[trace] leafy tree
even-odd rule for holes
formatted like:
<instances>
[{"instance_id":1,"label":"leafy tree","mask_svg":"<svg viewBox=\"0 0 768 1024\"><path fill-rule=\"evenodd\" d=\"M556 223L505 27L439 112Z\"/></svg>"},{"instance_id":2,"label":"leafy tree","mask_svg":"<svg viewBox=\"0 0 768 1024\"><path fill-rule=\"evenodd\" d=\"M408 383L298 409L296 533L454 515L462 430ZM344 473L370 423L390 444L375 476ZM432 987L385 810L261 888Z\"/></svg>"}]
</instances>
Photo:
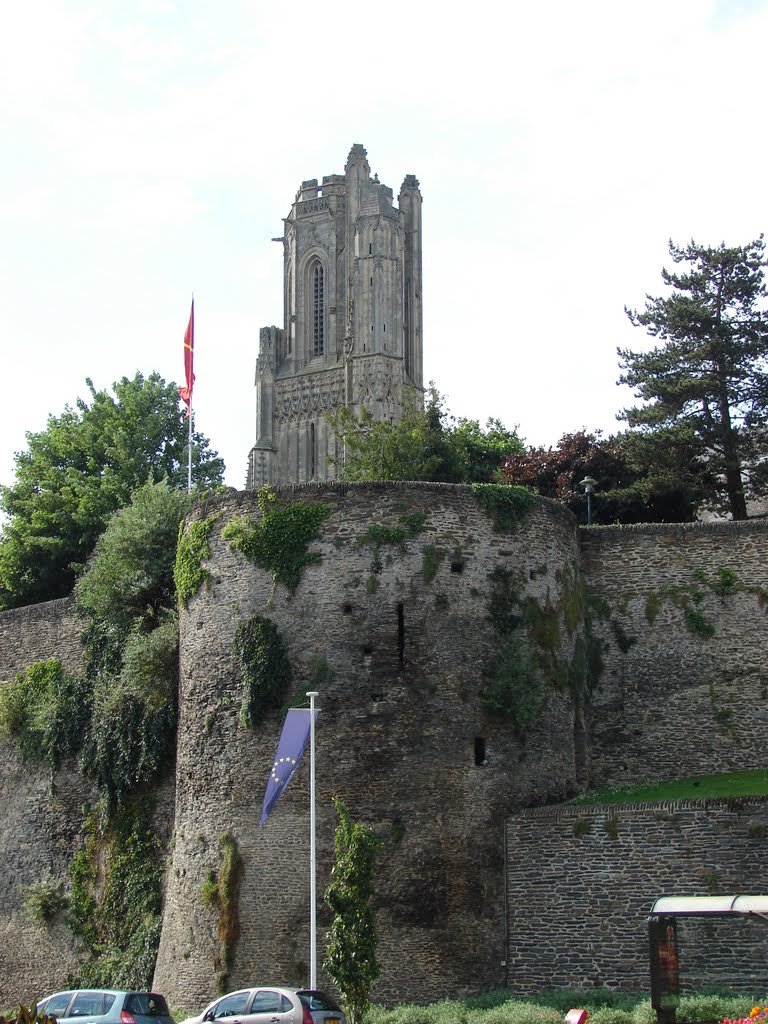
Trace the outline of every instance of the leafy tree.
<instances>
[{"instance_id":1,"label":"leafy tree","mask_svg":"<svg viewBox=\"0 0 768 1024\"><path fill-rule=\"evenodd\" d=\"M477 420L455 419L444 409L444 398L431 383L424 409L414 403L398 424L375 420L370 411L364 410L358 418L347 407L343 407L334 425L335 431L345 445L346 461L340 468L340 475L346 480L367 480L376 479L456 482L493 482L497 477L502 460L509 452L522 450L522 444L514 431L508 431L498 419L489 419L484 431Z\"/></svg>"},{"instance_id":2,"label":"leafy tree","mask_svg":"<svg viewBox=\"0 0 768 1024\"><path fill-rule=\"evenodd\" d=\"M0 610L66 595L113 512L129 503L133 491L146 482L167 479L171 487L186 487L188 428L179 407L178 388L155 373L146 378L138 372L132 380L124 377L113 385L114 395L96 390L89 379L90 401L78 399L76 409L67 406L61 416L50 416L45 431L27 434L27 450L16 454L16 481L10 486L0 486L0 509L9 516L0 536ZM193 478L198 488L220 484L224 465L202 434L193 434Z\"/></svg>"},{"instance_id":3,"label":"leafy tree","mask_svg":"<svg viewBox=\"0 0 768 1024\"><path fill-rule=\"evenodd\" d=\"M156 776L173 754L176 719L178 628L173 571L180 523L191 502L190 496L164 482L141 486L131 504L114 514L75 590L78 608L86 617L86 678L91 694L91 717L83 747L82 762L86 773L94 777L111 802L120 801L130 790Z\"/></svg>"},{"instance_id":4,"label":"leafy tree","mask_svg":"<svg viewBox=\"0 0 768 1024\"><path fill-rule=\"evenodd\" d=\"M766 492L766 468L760 465L768 451L768 439L763 424L768 407L768 312L757 304L767 295L763 275L765 246L762 236L744 246L708 248L692 242L684 247L668 243L673 262L686 265L679 274L662 269L662 279L673 291L665 297L647 296L644 312L625 309L633 325L644 327L664 344L645 353L618 348L623 374L619 381L636 388L636 395L648 404L625 409L621 416L647 436L662 429L662 439L688 442L687 462L694 457L707 465L712 474L712 490L724 489L732 518L746 519L746 490L756 494Z\"/></svg>"},{"instance_id":5,"label":"leafy tree","mask_svg":"<svg viewBox=\"0 0 768 1024\"><path fill-rule=\"evenodd\" d=\"M360 823L352 824L347 807L336 798L334 803L339 819L334 841L335 857L330 884L324 896L333 916L324 966L341 994L350 1024L360 1024L369 1006L371 987L380 973L375 954L377 941L371 905L376 856L381 842L368 827Z\"/></svg>"},{"instance_id":6,"label":"leafy tree","mask_svg":"<svg viewBox=\"0 0 768 1024\"><path fill-rule=\"evenodd\" d=\"M503 474L508 483L530 487L543 496L564 502L583 522L586 518L586 495L579 481L590 476L596 481L596 495L592 507L594 523L675 522L693 520L702 497L704 467L694 462L684 474L677 463L674 473L663 461L668 451L662 446L658 451L642 439L626 433L604 439L600 432L580 431L563 435L555 448L529 447L523 454L512 454L505 460Z\"/></svg>"}]
</instances>

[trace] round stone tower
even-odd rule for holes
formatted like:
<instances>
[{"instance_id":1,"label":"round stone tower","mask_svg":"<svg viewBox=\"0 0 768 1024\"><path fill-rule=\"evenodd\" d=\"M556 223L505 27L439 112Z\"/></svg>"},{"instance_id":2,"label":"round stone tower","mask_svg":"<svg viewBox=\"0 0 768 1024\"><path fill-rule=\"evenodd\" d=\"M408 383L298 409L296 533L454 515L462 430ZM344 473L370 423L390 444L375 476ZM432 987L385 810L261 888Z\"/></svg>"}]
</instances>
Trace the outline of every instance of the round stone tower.
<instances>
[{"instance_id":1,"label":"round stone tower","mask_svg":"<svg viewBox=\"0 0 768 1024\"><path fill-rule=\"evenodd\" d=\"M381 972L373 997L425 1000L504 984L504 819L518 809L562 799L577 789L581 723L579 695L587 671L583 605L575 521L564 507L507 488L408 483L328 484L280 487L272 493L233 492L196 507L185 526L189 537L207 532L210 555L199 563L205 579L181 615L181 678L175 835L155 984L175 1006L197 1012L219 987L309 982L309 838L308 765L303 763L262 830L258 821L286 706L308 689L319 690L317 736L318 951L321 964L329 918L322 897L333 861L336 796L381 838L375 902ZM250 725L243 725L244 663L234 640L254 620L272 638L255 660L279 656L287 674L283 694ZM235 843L242 867L236 899L227 911L205 896L222 873L224 834ZM242 537L258 537L265 516L271 517L272 541L297 571L291 581L278 564L275 578ZM324 509L310 543L297 540L295 504Z\"/></svg>"}]
</instances>

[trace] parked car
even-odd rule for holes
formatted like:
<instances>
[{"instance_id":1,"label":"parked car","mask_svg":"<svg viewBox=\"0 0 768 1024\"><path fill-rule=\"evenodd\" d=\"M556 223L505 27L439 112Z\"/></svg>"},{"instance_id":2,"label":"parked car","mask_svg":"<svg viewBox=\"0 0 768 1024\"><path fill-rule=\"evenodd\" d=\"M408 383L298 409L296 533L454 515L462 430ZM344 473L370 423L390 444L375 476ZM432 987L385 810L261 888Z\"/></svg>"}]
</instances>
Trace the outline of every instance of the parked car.
<instances>
[{"instance_id":1,"label":"parked car","mask_svg":"<svg viewBox=\"0 0 768 1024\"><path fill-rule=\"evenodd\" d=\"M81 989L59 992L46 997L38 1003L38 1011L54 1017L60 1024L175 1024L163 995L147 992L129 992L114 990L90 990Z\"/></svg>"},{"instance_id":2,"label":"parked car","mask_svg":"<svg viewBox=\"0 0 768 1024\"><path fill-rule=\"evenodd\" d=\"M220 1020L227 1024L346 1024L344 1014L336 1002L325 993L312 989L302 989L279 987L260 987L236 991L223 996L208 1006L201 1014L187 1019L183 1024L204 1024Z\"/></svg>"}]
</instances>

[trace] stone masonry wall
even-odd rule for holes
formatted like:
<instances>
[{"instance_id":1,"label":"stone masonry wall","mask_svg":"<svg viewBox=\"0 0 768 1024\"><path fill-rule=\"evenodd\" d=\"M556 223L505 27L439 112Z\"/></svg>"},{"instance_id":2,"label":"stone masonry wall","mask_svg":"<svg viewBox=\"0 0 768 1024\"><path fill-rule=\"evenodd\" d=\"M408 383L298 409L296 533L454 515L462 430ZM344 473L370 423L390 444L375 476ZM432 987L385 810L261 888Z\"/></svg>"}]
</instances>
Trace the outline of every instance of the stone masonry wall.
<instances>
[{"instance_id":1,"label":"stone masonry wall","mask_svg":"<svg viewBox=\"0 0 768 1024\"><path fill-rule=\"evenodd\" d=\"M28 606L0 613L0 681L11 681L17 673L25 671L33 662L57 658L66 672L77 673L82 669L82 646L80 640L82 624L75 611L74 598L62 599Z\"/></svg>"},{"instance_id":2,"label":"stone masonry wall","mask_svg":"<svg viewBox=\"0 0 768 1024\"><path fill-rule=\"evenodd\" d=\"M219 515L211 545L210 586L192 598L181 622L181 695L175 840L155 982L174 1005L197 1010L216 994L217 916L199 895L207 873L219 864L218 836L230 829L245 861L239 906L240 936L228 988L268 978L301 983L308 981L308 775L303 764L263 831L257 823L283 716L273 711L253 730L238 722L240 671L231 652L235 628L256 612L275 622L287 646L297 687L308 683L320 658L331 670L320 689L317 736L318 890L321 895L329 879L336 819L331 797L339 795L354 818L373 828L383 841L375 889L381 972L375 999L421 1001L499 985L504 979L503 822L518 807L561 799L576 788L572 704L568 694L550 688L542 719L524 743L506 721L488 712L481 701L485 672L495 652L495 640L488 623L490 575L501 566L514 574L523 595L556 605L577 573L575 528L571 515L552 503L540 500L513 533L498 533L468 487L421 484L325 485L278 489L281 499L324 502L330 511L312 548L320 560L306 570L294 597L222 540L221 529L236 515L259 516L254 493L225 497L197 510L196 519ZM363 540L371 524L395 525L403 514L425 514L424 528L401 549L383 546L378 554ZM321 897L318 907L320 964L329 920ZM569 656L577 639L562 628L563 657ZM474 763L477 739L485 741L485 764ZM439 560L433 580L426 570L430 553Z\"/></svg>"},{"instance_id":3,"label":"stone masonry wall","mask_svg":"<svg viewBox=\"0 0 768 1024\"><path fill-rule=\"evenodd\" d=\"M582 567L590 598L594 633L604 643L604 671L591 696L591 780L595 787L768 765L764 733L768 707L768 520L744 522L590 528L581 531ZM729 578L733 581L732 593L718 593Z\"/></svg>"},{"instance_id":4,"label":"stone masonry wall","mask_svg":"<svg viewBox=\"0 0 768 1024\"><path fill-rule=\"evenodd\" d=\"M629 991L649 992L647 917L656 898L663 895L702 895L768 891L765 863L768 800L761 798L667 802L631 806L557 807L526 810L507 822L507 887L509 950L509 988L517 994L530 994L545 988L602 986ZM768 986L768 926L739 920L681 918L678 925L681 985L686 989L721 985L762 997Z\"/></svg>"},{"instance_id":5,"label":"stone masonry wall","mask_svg":"<svg viewBox=\"0 0 768 1024\"><path fill-rule=\"evenodd\" d=\"M64 895L69 894L71 861L86 841L83 829L85 810L97 802L99 795L93 784L82 776L74 759L69 759L52 775L46 764L23 762L13 740L2 737L0 747L0 895L0 1008L28 1004L66 985L68 975L77 973L78 945L62 914L49 925L31 922L23 911L23 894L26 886L48 879L58 882ZM0 687L37 661L58 658L67 672L76 673L82 670L81 620L76 615L71 597L0 613ZM162 841L168 844L173 818L174 786L171 778L158 787L155 826Z\"/></svg>"},{"instance_id":6,"label":"stone masonry wall","mask_svg":"<svg viewBox=\"0 0 768 1024\"><path fill-rule=\"evenodd\" d=\"M79 845L83 802L94 795L89 786L69 763L56 774L55 785L47 767L23 763L13 742L4 739L0 743L0 862L3 866L0 879L0 1007L42 996L52 990L50 986L63 984L76 962L76 944L70 931L60 919L50 928L28 922L22 910L23 887L50 877L68 883L68 864ZM77 673L82 667L81 626L75 612L72 598L19 608L0 614L0 686L37 661L58 658L67 672Z\"/></svg>"},{"instance_id":7,"label":"stone masonry wall","mask_svg":"<svg viewBox=\"0 0 768 1024\"><path fill-rule=\"evenodd\" d=\"M235 627L256 612L274 621L288 647L295 690L307 685L323 658L331 671L320 685L318 740L318 891L323 893L332 860L335 794L383 838L376 902L383 972L374 997L384 1001L427 999L505 984L520 992L538 985L602 983L644 988L648 978L643 916L663 892L767 891L759 857L766 810L760 801L693 803L640 809L520 808L560 802L588 781L615 784L767 764L761 727L768 709L765 661L768 523L590 528L579 532L592 633L603 645L604 669L584 710L550 686L542 720L525 741L482 705L485 674L499 648L488 621L492 573L509 571L522 598L559 608L578 585L580 554L572 517L555 504L541 500L514 533L498 534L468 488L445 485L338 485L284 488L282 499L324 502L331 510L312 549L320 561L307 569L294 598L220 539L222 527L235 515L259 516L254 493L231 493L193 511L197 520L216 514L209 585L192 599L181 623L181 697L175 843L167 874L164 926L155 982L176 1007L197 1011L216 991L217 917L200 899L201 884L220 861L219 836L231 829L245 862L238 943L230 985L265 979L306 982L308 950L307 771L303 765L263 831L257 821L283 715L276 710L252 731L240 725L241 671L231 651ZM22 887L49 876L68 884L69 863L82 843L83 806L97 796L69 763L51 781L47 769L21 762L13 744L0 740L0 907L0 1006L34 998L63 984L77 957L71 936L60 921L50 930L30 924L22 914ZM71 599L0 613L0 685L38 660L57 656L71 673L81 669L80 628ZM695 978L750 981L754 950L734 924L684 925L683 971ZM402 549L360 543L371 524L393 525L413 511L426 513L425 528ZM568 630L560 614L561 659L572 659L585 629ZM162 789L157 826L166 838L174 812L174 793ZM507 913L504 909L504 822L508 828ZM319 900L320 960L328 920ZM485 745L485 764L476 764L476 740ZM733 573L731 592L723 591L723 569Z\"/></svg>"}]
</instances>

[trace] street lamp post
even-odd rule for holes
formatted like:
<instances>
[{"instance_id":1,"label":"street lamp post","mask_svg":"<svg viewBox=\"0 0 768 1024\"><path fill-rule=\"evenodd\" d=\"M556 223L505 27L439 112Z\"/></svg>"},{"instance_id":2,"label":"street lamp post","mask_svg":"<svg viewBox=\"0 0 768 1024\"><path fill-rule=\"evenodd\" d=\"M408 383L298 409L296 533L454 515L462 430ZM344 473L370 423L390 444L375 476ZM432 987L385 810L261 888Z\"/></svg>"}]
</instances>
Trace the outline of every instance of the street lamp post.
<instances>
[{"instance_id":1,"label":"street lamp post","mask_svg":"<svg viewBox=\"0 0 768 1024\"><path fill-rule=\"evenodd\" d=\"M597 482L592 476L587 476L580 482L580 486L584 486L587 499L587 524L591 526L592 520L592 496L594 492L594 488Z\"/></svg>"}]
</instances>

